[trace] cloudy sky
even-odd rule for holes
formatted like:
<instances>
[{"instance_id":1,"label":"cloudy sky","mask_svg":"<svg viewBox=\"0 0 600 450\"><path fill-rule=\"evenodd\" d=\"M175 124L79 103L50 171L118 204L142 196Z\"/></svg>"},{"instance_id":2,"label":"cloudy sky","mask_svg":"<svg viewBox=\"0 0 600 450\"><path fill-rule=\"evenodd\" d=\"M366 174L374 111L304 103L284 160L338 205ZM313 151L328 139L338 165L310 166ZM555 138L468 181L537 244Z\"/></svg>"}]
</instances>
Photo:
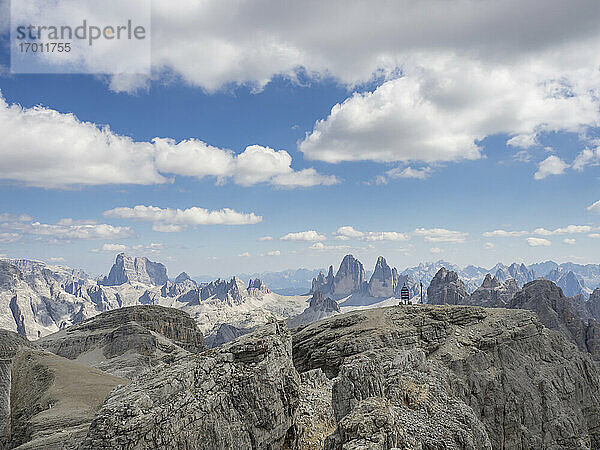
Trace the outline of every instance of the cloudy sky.
<instances>
[{"instance_id":1,"label":"cloudy sky","mask_svg":"<svg viewBox=\"0 0 600 450\"><path fill-rule=\"evenodd\" d=\"M515 0L328 1L237 0L233 1L154 0L152 15L152 72L147 75L11 75L7 20L0 21L0 254L64 263L106 273L117 251L146 255L167 264L171 272L213 275L338 264L342 255L353 252L370 268L380 253L399 269L423 261L443 259L457 263L490 266L497 262L554 260L597 263L600 246L600 5L599 1ZM0 0L0 17L8 17L6 0Z\"/></svg>"}]
</instances>

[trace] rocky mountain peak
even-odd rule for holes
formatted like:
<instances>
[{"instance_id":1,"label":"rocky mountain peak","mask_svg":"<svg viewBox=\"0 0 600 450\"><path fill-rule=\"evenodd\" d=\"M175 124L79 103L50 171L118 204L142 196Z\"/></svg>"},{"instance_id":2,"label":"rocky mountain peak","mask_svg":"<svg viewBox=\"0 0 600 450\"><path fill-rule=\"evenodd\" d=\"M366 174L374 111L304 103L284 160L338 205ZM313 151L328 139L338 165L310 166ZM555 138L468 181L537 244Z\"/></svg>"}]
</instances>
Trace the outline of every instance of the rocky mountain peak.
<instances>
[{"instance_id":1,"label":"rocky mountain peak","mask_svg":"<svg viewBox=\"0 0 600 450\"><path fill-rule=\"evenodd\" d=\"M338 303L330 298L325 296L320 292L316 291L310 299L309 305L302 313L288 320L288 326L292 328L296 327L317 321L338 313L341 311Z\"/></svg>"},{"instance_id":2,"label":"rocky mountain peak","mask_svg":"<svg viewBox=\"0 0 600 450\"><path fill-rule=\"evenodd\" d=\"M454 305L463 303L464 299L468 296L465 285L459 278L457 273L453 271L449 271L443 266L435 275L427 289L428 304L449 304Z\"/></svg>"},{"instance_id":3,"label":"rocky mountain peak","mask_svg":"<svg viewBox=\"0 0 600 450\"><path fill-rule=\"evenodd\" d=\"M168 280L166 267L162 263L153 262L144 257L132 257L124 253L117 254L117 256L108 276L99 282L99 284L110 286L117 286L126 283L138 282L143 284L159 286L165 284Z\"/></svg>"},{"instance_id":4,"label":"rocky mountain peak","mask_svg":"<svg viewBox=\"0 0 600 450\"><path fill-rule=\"evenodd\" d=\"M474 291L469 297L465 299L464 304L489 307L506 307L514 295L519 289L518 285L514 279L510 278L503 283L500 283L497 278L487 273L481 286Z\"/></svg>"},{"instance_id":5,"label":"rocky mountain peak","mask_svg":"<svg viewBox=\"0 0 600 450\"><path fill-rule=\"evenodd\" d=\"M315 279L313 279L310 293L320 292L329 295L334 295L334 279L333 266L330 264L327 276L325 276L321 271Z\"/></svg>"},{"instance_id":6,"label":"rocky mountain peak","mask_svg":"<svg viewBox=\"0 0 600 450\"><path fill-rule=\"evenodd\" d=\"M368 285L368 291L371 296L376 297L389 297L394 296L398 274L396 269L392 270L383 256L379 256L376 263L375 268Z\"/></svg>"},{"instance_id":7,"label":"rocky mountain peak","mask_svg":"<svg viewBox=\"0 0 600 450\"><path fill-rule=\"evenodd\" d=\"M181 272L174 280L175 283L181 283L188 280L191 280L191 277L185 272Z\"/></svg>"},{"instance_id":8,"label":"rocky mountain peak","mask_svg":"<svg viewBox=\"0 0 600 450\"><path fill-rule=\"evenodd\" d=\"M251 279L249 280L248 289L248 293L252 295L264 293L268 293L270 292L266 285L261 279L257 278L255 279Z\"/></svg>"},{"instance_id":9,"label":"rocky mountain peak","mask_svg":"<svg viewBox=\"0 0 600 450\"><path fill-rule=\"evenodd\" d=\"M361 291L364 287L366 282L364 268L362 263L349 254L344 257L341 263L337 273L334 278L334 290L335 294L346 295Z\"/></svg>"}]
</instances>

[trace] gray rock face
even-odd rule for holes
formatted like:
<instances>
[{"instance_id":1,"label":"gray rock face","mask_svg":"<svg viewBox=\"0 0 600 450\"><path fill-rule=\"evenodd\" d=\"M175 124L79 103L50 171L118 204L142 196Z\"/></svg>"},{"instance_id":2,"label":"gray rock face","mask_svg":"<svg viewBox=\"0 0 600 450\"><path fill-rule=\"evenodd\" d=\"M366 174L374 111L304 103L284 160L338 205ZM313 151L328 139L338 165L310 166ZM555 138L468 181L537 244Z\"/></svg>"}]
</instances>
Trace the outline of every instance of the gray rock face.
<instances>
[{"instance_id":1,"label":"gray rock face","mask_svg":"<svg viewBox=\"0 0 600 450\"><path fill-rule=\"evenodd\" d=\"M210 335L205 338L205 344L208 348L212 348L220 346L237 338L253 331L255 329L253 328L248 329L244 328L239 328L225 323L220 325L215 334Z\"/></svg>"},{"instance_id":2,"label":"gray rock face","mask_svg":"<svg viewBox=\"0 0 600 450\"><path fill-rule=\"evenodd\" d=\"M189 352L198 353L204 350L203 337L196 324L186 313L175 309L158 306L133 306L106 312L86 321L45 337L37 341L38 345L60 356L85 363L112 374L127 378L133 378L148 368L167 363Z\"/></svg>"},{"instance_id":3,"label":"gray rock face","mask_svg":"<svg viewBox=\"0 0 600 450\"><path fill-rule=\"evenodd\" d=\"M83 280L63 280L63 274L59 272L52 272L41 263L28 265L20 264L28 270L26 274L10 262L0 260L0 328L11 330L33 340L107 309L120 306L115 302L108 299L103 293L99 286L83 286Z\"/></svg>"},{"instance_id":4,"label":"gray rock face","mask_svg":"<svg viewBox=\"0 0 600 450\"><path fill-rule=\"evenodd\" d=\"M318 291L311 297L309 305L302 313L292 318L288 319L288 327L293 328L320 320L335 314L340 314L340 309L339 304L334 300L328 297L326 299L323 294Z\"/></svg>"},{"instance_id":5,"label":"gray rock face","mask_svg":"<svg viewBox=\"0 0 600 450\"><path fill-rule=\"evenodd\" d=\"M265 284L260 279L256 278L257 279L250 279L249 282L248 287L248 291L249 295L256 296L269 293L270 291Z\"/></svg>"},{"instance_id":6,"label":"gray rock face","mask_svg":"<svg viewBox=\"0 0 600 450\"><path fill-rule=\"evenodd\" d=\"M445 304L456 305L463 304L465 299L468 295L464 283L459 278L455 271L447 271L444 267L440 268L427 289L427 301L429 304L440 305Z\"/></svg>"},{"instance_id":7,"label":"gray rock face","mask_svg":"<svg viewBox=\"0 0 600 450\"><path fill-rule=\"evenodd\" d=\"M547 279L555 282L557 286L561 288L566 296L570 297L581 294L586 294L585 283L581 280L579 280L573 271L561 271L558 269L554 269L547 275Z\"/></svg>"},{"instance_id":8,"label":"gray rock face","mask_svg":"<svg viewBox=\"0 0 600 450\"><path fill-rule=\"evenodd\" d=\"M11 389L13 360L17 353L22 350L35 347L27 339L15 333L4 330L0 330L0 448L7 448L8 444L11 440Z\"/></svg>"},{"instance_id":9,"label":"gray rock face","mask_svg":"<svg viewBox=\"0 0 600 450\"><path fill-rule=\"evenodd\" d=\"M516 282L512 277L501 283L498 279L487 274L481 286L474 291L470 296L465 299L464 304L487 307L507 307L515 293L520 290Z\"/></svg>"},{"instance_id":10,"label":"gray rock face","mask_svg":"<svg viewBox=\"0 0 600 450\"><path fill-rule=\"evenodd\" d=\"M297 412L295 425L297 430L296 434L298 436L296 448L302 450L323 449L328 436L332 434L336 428L336 422L332 405L332 391L333 381L328 379L320 369L315 369L300 373L301 379L299 402L299 406Z\"/></svg>"},{"instance_id":11,"label":"gray rock face","mask_svg":"<svg viewBox=\"0 0 600 450\"><path fill-rule=\"evenodd\" d=\"M175 282L173 283L181 283L191 279L189 275L185 272L181 272L173 281Z\"/></svg>"},{"instance_id":12,"label":"gray rock face","mask_svg":"<svg viewBox=\"0 0 600 450\"><path fill-rule=\"evenodd\" d=\"M147 448L224 449L273 449L290 448L295 440L294 431L294 419L298 407L300 378L292 365L290 332L283 324L273 323L210 352L184 359L169 369L142 375L129 384L113 391L93 421L83 444L82 449Z\"/></svg>"},{"instance_id":13,"label":"gray rock face","mask_svg":"<svg viewBox=\"0 0 600 450\"><path fill-rule=\"evenodd\" d=\"M378 257L373 273L367 283L363 265L351 255L346 255L343 259L337 274L333 275L333 266L330 266L326 277L321 271L318 276L313 279L310 294L319 292L326 296L331 296L338 299L353 294L359 294L377 298L400 297L400 290L405 283L412 297L418 294L419 288L409 275L399 273L396 268L391 268L383 256Z\"/></svg>"},{"instance_id":14,"label":"gray rock face","mask_svg":"<svg viewBox=\"0 0 600 450\"><path fill-rule=\"evenodd\" d=\"M371 296L376 297L390 297L394 296L396 289L396 284L398 276L396 269L392 270L386 261L384 257L380 256L376 263L374 271L368 284L368 291Z\"/></svg>"},{"instance_id":15,"label":"gray rock face","mask_svg":"<svg viewBox=\"0 0 600 450\"><path fill-rule=\"evenodd\" d=\"M248 292L246 287L242 280L234 276L229 282L219 279L209 283L200 289L199 296L199 300L203 301L209 298L214 297L230 305L239 304L243 303L248 296Z\"/></svg>"},{"instance_id":16,"label":"gray rock face","mask_svg":"<svg viewBox=\"0 0 600 450\"><path fill-rule=\"evenodd\" d=\"M525 285L522 290L516 293L508 306L512 308L528 309L535 312L543 325L550 329L558 331L577 346L582 352L589 352L595 361L600 362L600 354L598 350L600 343L597 339L600 335L600 325L594 320L590 320L586 323L576 305L572 299L565 297L561 289L552 282L547 280L536 280Z\"/></svg>"},{"instance_id":17,"label":"gray rock face","mask_svg":"<svg viewBox=\"0 0 600 450\"><path fill-rule=\"evenodd\" d=\"M334 279L333 266L330 265L327 276L324 276L322 272L319 272L319 275L313 279L310 294L314 294L316 292L320 292L325 295L332 295L334 292Z\"/></svg>"},{"instance_id":18,"label":"gray rock face","mask_svg":"<svg viewBox=\"0 0 600 450\"><path fill-rule=\"evenodd\" d=\"M337 295L348 295L353 293L362 291L365 287L366 280L364 268L361 262L357 260L351 255L346 255L343 259L338 270L334 278L334 293Z\"/></svg>"},{"instance_id":19,"label":"gray rock face","mask_svg":"<svg viewBox=\"0 0 600 450\"><path fill-rule=\"evenodd\" d=\"M531 270L526 267L523 263L519 265L517 263L513 263L507 268L503 267L499 268L495 275L495 276L499 281L504 282L510 278L514 278L519 286L523 286L523 285L536 279L536 274Z\"/></svg>"},{"instance_id":20,"label":"gray rock face","mask_svg":"<svg viewBox=\"0 0 600 450\"><path fill-rule=\"evenodd\" d=\"M167 281L161 288L160 292L162 297L178 297L190 291L197 289L198 285L192 280L188 278L175 282Z\"/></svg>"},{"instance_id":21,"label":"gray rock face","mask_svg":"<svg viewBox=\"0 0 600 450\"><path fill-rule=\"evenodd\" d=\"M587 309L589 313L595 320L600 321L600 288L596 288L591 294L587 302L585 302Z\"/></svg>"},{"instance_id":22,"label":"gray rock face","mask_svg":"<svg viewBox=\"0 0 600 450\"><path fill-rule=\"evenodd\" d=\"M579 352L559 334L544 328L532 312L521 310L490 309L426 305L374 309L336 316L300 329L293 336L294 362L300 372L319 368L333 379L332 402L337 422L336 432L327 440L326 449L344 449L437 448L468 449L597 448L600 444L600 397L598 373L589 356Z\"/></svg>"},{"instance_id":23,"label":"gray rock face","mask_svg":"<svg viewBox=\"0 0 600 450\"><path fill-rule=\"evenodd\" d=\"M123 253L117 255L115 262L110 271L108 276L103 279L99 284L110 286L114 286L121 285L125 283L137 282L150 285L160 286L166 283L168 280L166 267L160 263L153 262L144 257L132 257Z\"/></svg>"}]
</instances>

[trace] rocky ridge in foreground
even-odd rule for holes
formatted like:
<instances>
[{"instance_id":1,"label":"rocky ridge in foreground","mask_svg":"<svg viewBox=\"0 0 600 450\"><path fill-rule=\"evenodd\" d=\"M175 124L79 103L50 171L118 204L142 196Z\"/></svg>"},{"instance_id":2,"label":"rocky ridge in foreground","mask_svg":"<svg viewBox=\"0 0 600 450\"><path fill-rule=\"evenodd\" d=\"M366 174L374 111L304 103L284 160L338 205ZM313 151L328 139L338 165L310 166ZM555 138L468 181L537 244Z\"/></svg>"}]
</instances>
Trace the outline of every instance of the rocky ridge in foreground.
<instances>
[{"instance_id":1,"label":"rocky ridge in foreground","mask_svg":"<svg viewBox=\"0 0 600 450\"><path fill-rule=\"evenodd\" d=\"M456 306L404 305L340 314L290 331L283 322L269 324L219 347L198 354L186 353L168 364L153 367L111 391L89 422L81 422L78 429L79 448L158 448L219 449L242 448L265 449L422 449L426 448L477 449L599 448L600 442L600 379L593 361L558 333L544 328L532 311ZM54 356L69 365L79 363Z\"/></svg>"}]
</instances>

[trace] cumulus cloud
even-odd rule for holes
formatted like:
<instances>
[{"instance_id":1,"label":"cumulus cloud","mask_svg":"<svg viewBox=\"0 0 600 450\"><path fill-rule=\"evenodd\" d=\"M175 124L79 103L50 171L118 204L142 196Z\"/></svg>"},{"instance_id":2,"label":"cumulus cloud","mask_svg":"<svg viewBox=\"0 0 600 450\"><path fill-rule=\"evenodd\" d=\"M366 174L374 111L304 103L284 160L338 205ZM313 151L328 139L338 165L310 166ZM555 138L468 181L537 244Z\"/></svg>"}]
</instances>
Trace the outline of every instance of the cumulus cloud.
<instances>
[{"instance_id":1,"label":"cumulus cloud","mask_svg":"<svg viewBox=\"0 0 600 450\"><path fill-rule=\"evenodd\" d=\"M40 239L64 241L72 240L101 239L110 239L127 238L132 236L134 231L129 227L122 227L98 223L91 220L78 221L70 218L61 219L56 224L48 224L35 221L31 216L12 216L4 214L0 223L0 239L4 242L15 242L25 236L32 236Z\"/></svg>"},{"instance_id":2,"label":"cumulus cloud","mask_svg":"<svg viewBox=\"0 0 600 450\"><path fill-rule=\"evenodd\" d=\"M438 242L461 243L465 242L468 233L444 229L442 228L424 229L426 228L418 228L414 230L414 234L418 236L423 236L426 241L431 242Z\"/></svg>"},{"instance_id":3,"label":"cumulus cloud","mask_svg":"<svg viewBox=\"0 0 600 450\"><path fill-rule=\"evenodd\" d=\"M180 209L162 208L154 206L138 205L132 208L126 207L118 207L104 212L104 216L113 218L152 222L153 231L164 232L174 232L186 230L189 226L212 225L240 225L255 224L262 221L262 217L253 213L241 213L231 209L226 208L219 210L210 210L198 207L193 207L186 209Z\"/></svg>"},{"instance_id":4,"label":"cumulus cloud","mask_svg":"<svg viewBox=\"0 0 600 450\"><path fill-rule=\"evenodd\" d=\"M547 239L543 238L530 237L526 239L527 244L532 247L541 246L550 246L552 242Z\"/></svg>"},{"instance_id":5,"label":"cumulus cloud","mask_svg":"<svg viewBox=\"0 0 600 450\"><path fill-rule=\"evenodd\" d=\"M270 251L265 254L268 256L277 256L281 255L281 251L277 250L273 251Z\"/></svg>"},{"instance_id":6,"label":"cumulus cloud","mask_svg":"<svg viewBox=\"0 0 600 450\"><path fill-rule=\"evenodd\" d=\"M386 176L389 178L400 178L425 179L429 177L433 171L430 167L416 168L409 167L403 168L398 168L392 169L386 172Z\"/></svg>"},{"instance_id":7,"label":"cumulus cloud","mask_svg":"<svg viewBox=\"0 0 600 450\"><path fill-rule=\"evenodd\" d=\"M524 65L538 63L536 56L556 70L560 69L562 60L570 57L578 66L595 65L593 48L598 48L598 22L600 10L594 0L578 1L566 8L560 0L533 0L526 3L516 0L490 2L454 1L451 6L444 0L408 3L379 0L367 2L328 1L325 8L320 0L307 0L297 4L284 4L275 0L242 0L234 3L181 0L174 5L170 0L154 0L153 5L152 28L153 53L152 58L154 76L175 74L187 83L212 91L231 84L247 83L260 90L275 74L283 74L292 78L300 66L309 75L330 75L348 84L370 80L374 74L391 77L398 67L405 67L408 58L452 58L457 63L466 58L478 59L483 64ZM129 89L144 85L143 80L113 80L113 88Z\"/></svg>"},{"instance_id":8,"label":"cumulus cloud","mask_svg":"<svg viewBox=\"0 0 600 450\"><path fill-rule=\"evenodd\" d=\"M572 165L572 168L577 171L582 171L587 166L595 166L600 164L600 147L593 149L585 149L577 155Z\"/></svg>"},{"instance_id":9,"label":"cumulus cloud","mask_svg":"<svg viewBox=\"0 0 600 450\"><path fill-rule=\"evenodd\" d=\"M268 236L263 236L258 239L260 241L270 241L274 239L272 238L274 237L266 235Z\"/></svg>"},{"instance_id":10,"label":"cumulus cloud","mask_svg":"<svg viewBox=\"0 0 600 450\"><path fill-rule=\"evenodd\" d=\"M576 239L568 238L563 239L563 241L565 244L574 245L576 244Z\"/></svg>"},{"instance_id":11,"label":"cumulus cloud","mask_svg":"<svg viewBox=\"0 0 600 450\"><path fill-rule=\"evenodd\" d=\"M319 233L314 230L309 230L307 231L289 233L281 237L280 236L280 240L289 241L308 241L310 242L323 241L328 238L324 235Z\"/></svg>"},{"instance_id":12,"label":"cumulus cloud","mask_svg":"<svg viewBox=\"0 0 600 450\"><path fill-rule=\"evenodd\" d=\"M524 145L533 135L556 131L580 132L599 123L598 102L588 89L588 80L579 79L575 81L562 77L543 62L522 67L482 64L479 60L430 57L422 56L417 61L404 64L401 78L387 81L371 92L358 93L333 107L328 117L316 122L312 132L300 143L299 148L308 158L330 162L369 160L383 162L397 161L430 163L479 159L481 155L480 141L489 135L504 134L529 137L510 140L514 144ZM558 167L556 159L551 159L542 166L554 174ZM598 74L588 69L591 77L598 79ZM539 176L549 174L542 170Z\"/></svg>"},{"instance_id":13,"label":"cumulus cloud","mask_svg":"<svg viewBox=\"0 0 600 450\"><path fill-rule=\"evenodd\" d=\"M549 236L553 235L570 234L584 233L588 233L593 230L593 227L586 225L568 225L567 227L557 228L553 230L548 230L544 228L539 228L535 229L533 233L539 235Z\"/></svg>"},{"instance_id":14,"label":"cumulus cloud","mask_svg":"<svg viewBox=\"0 0 600 450\"><path fill-rule=\"evenodd\" d=\"M541 162L539 163L538 168L534 175L534 180L540 180L545 178L550 175L558 175L563 174L565 170L570 166L557 156L555 155L551 155Z\"/></svg>"},{"instance_id":15,"label":"cumulus cloud","mask_svg":"<svg viewBox=\"0 0 600 450\"><path fill-rule=\"evenodd\" d=\"M244 252L238 255L240 257L249 257L252 255L248 252Z\"/></svg>"},{"instance_id":16,"label":"cumulus cloud","mask_svg":"<svg viewBox=\"0 0 600 450\"><path fill-rule=\"evenodd\" d=\"M430 252L434 254L436 254L443 253L444 251L443 249L436 247L432 247L434 248L430 248Z\"/></svg>"},{"instance_id":17,"label":"cumulus cloud","mask_svg":"<svg viewBox=\"0 0 600 450\"><path fill-rule=\"evenodd\" d=\"M496 246L491 242L486 242L484 245L484 249L485 249L489 250L494 248Z\"/></svg>"},{"instance_id":18,"label":"cumulus cloud","mask_svg":"<svg viewBox=\"0 0 600 450\"><path fill-rule=\"evenodd\" d=\"M109 127L81 121L72 114L66 114L44 107L23 108L17 105L8 105L0 93L0 135L4 136L0 144L0 179L22 182L27 185L50 188L63 188L76 185L127 184L158 184L168 182L173 175L192 176L197 178L214 177L221 183L231 180L240 186L250 186L259 183L271 183L275 186L289 188L329 185L339 182L336 177L320 174L313 168L296 171L291 167L292 157L284 150L276 150L258 145L250 145L239 155L232 151L211 146L197 139L189 139L178 142L167 138L155 138L149 142L137 142L129 137L114 133Z\"/></svg>"},{"instance_id":19,"label":"cumulus cloud","mask_svg":"<svg viewBox=\"0 0 600 450\"><path fill-rule=\"evenodd\" d=\"M110 253L119 252L123 252L128 248L127 245L122 244L108 243L104 243L100 248L92 249L91 251L96 253L103 252L112 252Z\"/></svg>"},{"instance_id":20,"label":"cumulus cloud","mask_svg":"<svg viewBox=\"0 0 600 450\"><path fill-rule=\"evenodd\" d=\"M498 229L493 231L488 232L484 232L482 235L485 237L517 237L522 236L528 234L528 232L526 231L507 231L502 229Z\"/></svg>"},{"instance_id":21,"label":"cumulus cloud","mask_svg":"<svg viewBox=\"0 0 600 450\"><path fill-rule=\"evenodd\" d=\"M357 230L350 226L341 226L334 233L335 239L340 240L358 239L365 241L402 241L409 240L410 238L409 234L392 231L370 231L364 232Z\"/></svg>"}]
</instances>

